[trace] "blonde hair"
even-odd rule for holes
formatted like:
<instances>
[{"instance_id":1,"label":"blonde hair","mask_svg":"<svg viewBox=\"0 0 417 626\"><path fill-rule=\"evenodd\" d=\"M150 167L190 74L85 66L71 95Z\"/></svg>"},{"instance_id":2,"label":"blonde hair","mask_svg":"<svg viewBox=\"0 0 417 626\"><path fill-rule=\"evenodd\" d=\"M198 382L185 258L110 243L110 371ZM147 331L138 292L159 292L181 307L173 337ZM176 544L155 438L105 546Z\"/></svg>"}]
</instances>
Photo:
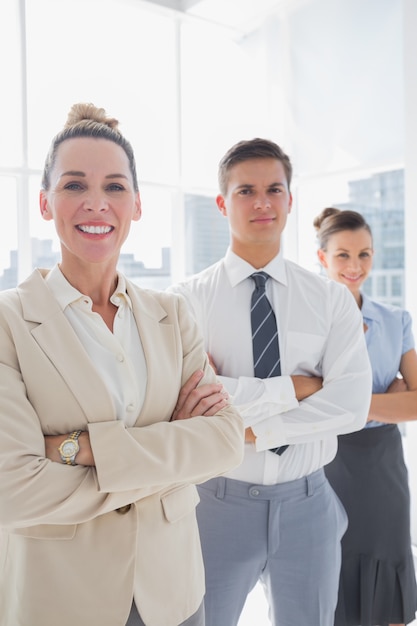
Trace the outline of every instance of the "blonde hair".
<instances>
[{"instance_id":1,"label":"blonde hair","mask_svg":"<svg viewBox=\"0 0 417 626\"><path fill-rule=\"evenodd\" d=\"M117 119L108 116L103 108L99 108L91 103L77 103L72 106L68 114L66 122L62 130L53 138L45 163L42 178L42 189L48 190L50 186L50 173L55 164L58 148L60 144L69 139L83 137L88 137L108 140L112 141L121 147L127 155L132 176L135 191L138 191L138 185L135 160L133 149L131 145L123 136L118 127L119 123Z\"/></svg>"}]
</instances>

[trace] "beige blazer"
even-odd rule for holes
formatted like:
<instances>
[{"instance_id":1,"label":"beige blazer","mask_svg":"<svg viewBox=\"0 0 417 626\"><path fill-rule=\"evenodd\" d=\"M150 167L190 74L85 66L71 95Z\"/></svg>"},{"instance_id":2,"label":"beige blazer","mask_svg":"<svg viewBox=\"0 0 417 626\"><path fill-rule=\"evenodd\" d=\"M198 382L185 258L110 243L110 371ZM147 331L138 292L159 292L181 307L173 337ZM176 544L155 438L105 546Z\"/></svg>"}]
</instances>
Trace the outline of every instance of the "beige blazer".
<instances>
[{"instance_id":1,"label":"beige blazer","mask_svg":"<svg viewBox=\"0 0 417 626\"><path fill-rule=\"evenodd\" d=\"M37 270L15 290L0 293L0 524L2 537L0 548L0 626L125 626L134 596L146 626L176 626L196 611L204 595L204 574L195 514L198 497L195 485L240 464L243 452L243 422L231 406L215 416L169 422L181 386L198 367L205 370L204 383L216 380L203 349L202 341L182 299L172 294L145 291L128 282L128 289L149 369L145 401L134 427L128 428L115 418L114 406L107 390L43 278L47 271ZM75 429L89 429L96 468L64 466L44 458L44 434L67 433Z\"/></svg>"}]
</instances>

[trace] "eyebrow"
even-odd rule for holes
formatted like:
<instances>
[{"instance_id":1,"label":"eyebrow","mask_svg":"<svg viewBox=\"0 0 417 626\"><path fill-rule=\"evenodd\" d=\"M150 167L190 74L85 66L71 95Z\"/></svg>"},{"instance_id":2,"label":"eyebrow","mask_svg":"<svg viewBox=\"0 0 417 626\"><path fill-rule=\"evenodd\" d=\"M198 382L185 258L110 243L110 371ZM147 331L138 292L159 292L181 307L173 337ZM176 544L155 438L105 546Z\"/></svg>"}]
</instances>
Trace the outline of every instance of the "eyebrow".
<instances>
[{"instance_id":1,"label":"eyebrow","mask_svg":"<svg viewBox=\"0 0 417 626\"><path fill-rule=\"evenodd\" d=\"M346 248L341 247L337 249L336 248L336 252L342 251L343 252L349 252L350 250ZM362 249L359 251L362 252L372 250L372 247L366 247Z\"/></svg>"},{"instance_id":2,"label":"eyebrow","mask_svg":"<svg viewBox=\"0 0 417 626\"><path fill-rule=\"evenodd\" d=\"M257 185L246 183L244 183L236 187L236 189L249 188L251 189L255 187ZM272 187L277 186L285 188L285 183L281 182L275 182L268 184L267 187Z\"/></svg>"},{"instance_id":3,"label":"eyebrow","mask_svg":"<svg viewBox=\"0 0 417 626\"><path fill-rule=\"evenodd\" d=\"M86 175L84 172L80 171L72 170L67 171L62 173L61 178L65 176L69 176L86 177ZM127 179L127 176L123 174L115 173L114 174L110 174L105 176L106 179L113 179L120 178Z\"/></svg>"}]
</instances>

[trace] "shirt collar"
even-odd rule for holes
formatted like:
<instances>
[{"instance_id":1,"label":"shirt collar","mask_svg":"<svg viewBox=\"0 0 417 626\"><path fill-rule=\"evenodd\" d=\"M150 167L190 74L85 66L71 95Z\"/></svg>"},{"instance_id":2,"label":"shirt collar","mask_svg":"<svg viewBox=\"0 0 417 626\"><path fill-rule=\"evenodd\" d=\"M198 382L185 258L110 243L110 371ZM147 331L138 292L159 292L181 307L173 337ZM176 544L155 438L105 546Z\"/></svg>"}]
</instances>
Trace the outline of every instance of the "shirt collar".
<instances>
[{"instance_id":1,"label":"shirt collar","mask_svg":"<svg viewBox=\"0 0 417 626\"><path fill-rule=\"evenodd\" d=\"M369 320L379 320L380 318L379 309L373 301L365 294L361 292L362 300L361 312L363 317Z\"/></svg>"},{"instance_id":2,"label":"shirt collar","mask_svg":"<svg viewBox=\"0 0 417 626\"><path fill-rule=\"evenodd\" d=\"M78 301L86 296L70 284L61 271L58 264L47 274L46 279L48 285L63 310L68 306ZM110 299L117 307L124 300L131 309L132 308L131 301L127 293L127 289L126 280L123 274L118 273L118 282L115 290Z\"/></svg>"},{"instance_id":3,"label":"shirt collar","mask_svg":"<svg viewBox=\"0 0 417 626\"><path fill-rule=\"evenodd\" d=\"M270 275L275 280L287 286L287 277L285 264L282 252L280 251L265 267L256 269L246 261L237 255L228 248L224 260L225 269L232 287L234 287L238 284L252 275L255 271L264 271Z\"/></svg>"}]
</instances>

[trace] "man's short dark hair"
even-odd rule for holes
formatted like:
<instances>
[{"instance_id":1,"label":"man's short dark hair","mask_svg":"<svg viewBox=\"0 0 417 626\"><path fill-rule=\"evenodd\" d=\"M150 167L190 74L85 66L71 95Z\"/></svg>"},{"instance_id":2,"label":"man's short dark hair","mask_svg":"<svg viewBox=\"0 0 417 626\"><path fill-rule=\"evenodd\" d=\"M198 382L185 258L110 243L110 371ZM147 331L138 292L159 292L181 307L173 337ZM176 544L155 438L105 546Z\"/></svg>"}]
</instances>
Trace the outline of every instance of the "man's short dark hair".
<instances>
[{"instance_id":1,"label":"man's short dark hair","mask_svg":"<svg viewBox=\"0 0 417 626\"><path fill-rule=\"evenodd\" d=\"M251 140L242 140L230 148L223 157L219 163L218 176L219 188L222 195L227 193L228 180L230 171L236 164L254 159L275 159L281 162L283 166L289 189L292 177L292 165L289 158L281 148L275 143L269 140L260 138L255 138Z\"/></svg>"}]
</instances>

